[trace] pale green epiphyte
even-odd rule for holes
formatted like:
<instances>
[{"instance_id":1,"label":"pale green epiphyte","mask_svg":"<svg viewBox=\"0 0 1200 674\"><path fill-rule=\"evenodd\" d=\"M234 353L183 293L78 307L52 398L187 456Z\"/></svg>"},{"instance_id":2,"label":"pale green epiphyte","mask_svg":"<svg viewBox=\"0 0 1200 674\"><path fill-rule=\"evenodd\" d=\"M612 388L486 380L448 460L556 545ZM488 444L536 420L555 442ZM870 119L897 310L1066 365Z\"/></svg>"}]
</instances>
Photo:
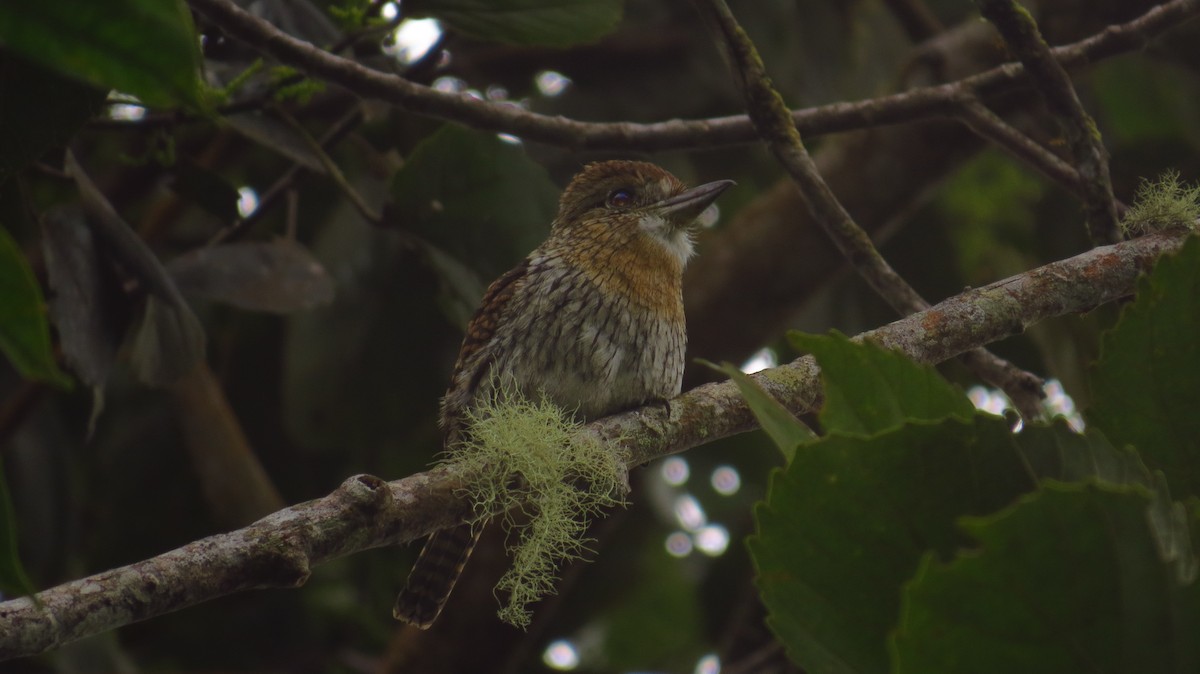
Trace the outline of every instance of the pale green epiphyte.
<instances>
[{"instance_id":1,"label":"pale green epiphyte","mask_svg":"<svg viewBox=\"0 0 1200 674\"><path fill-rule=\"evenodd\" d=\"M1129 237L1167 230L1188 229L1194 231L1200 229L1196 221L1200 218L1200 187L1181 182L1178 171L1169 170L1156 181L1144 179L1138 190L1135 203L1126 213L1120 223L1124 234Z\"/></svg>"},{"instance_id":2,"label":"pale green epiphyte","mask_svg":"<svg viewBox=\"0 0 1200 674\"><path fill-rule=\"evenodd\" d=\"M546 401L532 401L501 390L468 412L468 439L449 452L446 462L462 468L474 477L466 490L480 521L502 511L506 526L517 528L509 552L514 562L495 588L508 594L508 603L497 614L504 621L524 629L530 622L529 604L554 591L557 571L563 561L580 557L589 541L586 535L589 520L605 508L621 504L628 489L626 455L583 432L570 413ZM529 518L523 523L514 520L515 512Z\"/></svg>"}]
</instances>

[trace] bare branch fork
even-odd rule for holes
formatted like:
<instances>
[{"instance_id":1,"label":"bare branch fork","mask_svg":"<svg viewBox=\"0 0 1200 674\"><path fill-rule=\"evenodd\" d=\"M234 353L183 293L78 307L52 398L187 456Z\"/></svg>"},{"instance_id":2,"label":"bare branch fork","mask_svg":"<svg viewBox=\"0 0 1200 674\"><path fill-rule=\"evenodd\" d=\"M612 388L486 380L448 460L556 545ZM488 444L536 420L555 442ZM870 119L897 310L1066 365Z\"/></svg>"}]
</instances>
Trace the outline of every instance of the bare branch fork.
<instances>
[{"instance_id":1,"label":"bare branch fork","mask_svg":"<svg viewBox=\"0 0 1200 674\"><path fill-rule=\"evenodd\" d=\"M469 507L454 495L467 478L444 467L388 483L367 475L352 476L329 496L281 510L243 529L200 540L150 559L67 583L28 597L0 603L0 660L32 655L86 637L227 595L252 589L294 587L305 583L313 566L363 550L408 542L465 519ZM1137 275L1150 267L1161 254L1177 249L1185 238L1179 234L1157 234L1089 251L956 296L926 310L857 337L900 350L920 362L935 363L1014 334L1046 318L1083 311L1131 294ZM755 428L753 416L731 382L701 386L673 399L667 407L656 405L598 420L582 430L630 451L630 467ZM755 374L754 379L796 414L812 411L820 401L819 371L810 357Z\"/></svg>"},{"instance_id":2,"label":"bare branch fork","mask_svg":"<svg viewBox=\"0 0 1200 674\"><path fill-rule=\"evenodd\" d=\"M697 0L695 4L727 56L738 87L745 100L750 119L769 148L797 185L812 216L865 281L898 313L905 315L925 310L929 305L906 280L897 273L875 247L869 236L852 218L820 174L802 139L780 94L774 89L755 46L723 0ZM1003 390L1026 419L1035 419L1039 412L1038 402L1044 395L1040 378L1022 370L980 347L963 354L962 361L981 379Z\"/></svg>"},{"instance_id":3,"label":"bare branch fork","mask_svg":"<svg viewBox=\"0 0 1200 674\"><path fill-rule=\"evenodd\" d=\"M1109 172L1108 157L1093 119L1084 109L1066 71L1054 57L1030 14L1011 0L977 0L984 16L995 25L1016 56L1020 59L1050 110L1060 122L1079 171L1089 232L1094 245L1119 241L1117 214Z\"/></svg>"},{"instance_id":4,"label":"bare branch fork","mask_svg":"<svg viewBox=\"0 0 1200 674\"><path fill-rule=\"evenodd\" d=\"M675 120L646 124L623 122L591 123L534 113L517 107L477 100L465 95L439 91L409 81L397 75L374 70L287 35L269 23L239 8L232 0L189 0L190 5L227 33L282 62L366 98L387 102L413 113L460 123L474 128L509 133L532 141L572 148L641 151L649 152L757 142L758 136L747 115L741 115L697 120ZM955 114L964 93L986 98L1012 90L1028 82L1024 65L1011 63L953 82L866 100L804 109L791 114L801 134L817 135ZM1154 36L1195 17L1200 10L1200 0L1171 0L1124 24L1115 25L1074 44L1050 49L1053 58L1065 68L1079 67L1124 52L1144 47Z\"/></svg>"}]
</instances>

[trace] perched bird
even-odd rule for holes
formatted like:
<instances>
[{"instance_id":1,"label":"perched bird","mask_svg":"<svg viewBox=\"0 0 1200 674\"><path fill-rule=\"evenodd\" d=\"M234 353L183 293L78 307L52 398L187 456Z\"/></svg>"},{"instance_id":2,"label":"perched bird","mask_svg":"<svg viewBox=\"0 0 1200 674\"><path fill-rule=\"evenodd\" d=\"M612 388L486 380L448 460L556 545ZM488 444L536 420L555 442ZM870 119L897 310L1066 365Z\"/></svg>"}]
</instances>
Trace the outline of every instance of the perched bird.
<instances>
[{"instance_id":1,"label":"perched bird","mask_svg":"<svg viewBox=\"0 0 1200 674\"><path fill-rule=\"evenodd\" d=\"M574 177L562 195L548 239L489 287L467 330L440 413L445 445L453 446L469 431L463 419L474 404L499 386L530 398L541 396L585 421L677 395L681 389L686 343L681 286L682 271L693 252L692 227L696 219L733 181L723 180L688 189L670 173L653 164L631 161L609 161L590 164ZM478 526L462 525L434 533L427 541L393 610L396 618L427 629L439 615L479 535Z\"/></svg>"}]
</instances>

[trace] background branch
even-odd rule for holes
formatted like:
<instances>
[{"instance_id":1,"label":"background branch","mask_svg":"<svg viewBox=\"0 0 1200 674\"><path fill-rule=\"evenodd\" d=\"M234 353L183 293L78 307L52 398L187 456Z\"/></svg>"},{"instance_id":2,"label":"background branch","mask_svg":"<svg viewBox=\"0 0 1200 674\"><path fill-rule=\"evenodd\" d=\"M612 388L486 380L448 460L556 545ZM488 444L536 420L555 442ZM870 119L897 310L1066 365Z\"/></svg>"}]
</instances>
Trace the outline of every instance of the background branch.
<instances>
[{"instance_id":1,"label":"background branch","mask_svg":"<svg viewBox=\"0 0 1200 674\"><path fill-rule=\"evenodd\" d=\"M468 506L454 495L465 477L443 466L389 483L367 475L351 477L329 496L281 510L245 528L205 538L150 559L54 587L36 595L0 603L0 660L41 653L75 640L244 590L301 586L315 566L359 551L411 541L467 517ZM977 347L1017 333L1046 318L1083 311L1131 294L1137 275L1150 267L1159 256L1181 246L1183 234L1156 234L1090 251L958 295L933 307L857 337L903 351L922 363L938 363ZM633 466L755 428L755 420L733 384L723 383L703 385L672 400L668 406L652 406L602 419L587 426L584 431L630 451ZM819 373L811 357L753 375L755 380L796 414L813 411L820 401Z\"/></svg>"},{"instance_id":2,"label":"background branch","mask_svg":"<svg viewBox=\"0 0 1200 674\"><path fill-rule=\"evenodd\" d=\"M1062 126L1068 145L1077 164L1086 196L1084 200L1088 229L1094 244L1109 243L1119 239L1117 217L1106 152L1094 120L1084 109L1066 71L1055 58L1031 15L1012 0L978 0L983 15L994 24L1014 53L1024 65L1033 82Z\"/></svg>"},{"instance_id":3,"label":"background branch","mask_svg":"<svg viewBox=\"0 0 1200 674\"><path fill-rule=\"evenodd\" d=\"M698 0L696 4L729 56L732 70L744 97L749 115L767 145L798 186L813 218L830 237L841 252L867 282L894 310L903 315L923 310L928 304L907 281L898 274L876 249L869 235L854 220L822 177L804 144L779 93L773 88L755 46L736 20L723 0ZM1040 379L981 349L964 358L964 363L984 380L1004 390L1024 417L1032 419L1038 415L1038 400L1044 396Z\"/></svg>"},{"instance_id":4,"label":"background branch","mask_svg":"<svg viewBox=\"0 0 1200 674\"><path fill-rule=\"evenodd\" d=\"M655 152L676 149L713 147L754 142L757 137L747 115L694 120L676 120L645 124L626 122L591 123L530 112L514 106L479 100L464 94L444 92L416 84L396 75L377 71L287 35L269 23L237 7L231 0L189 0L190 5L230 35L287 64L366 98L388 102L413 113L461 123L474 128L512 134L528 140L570 148ZM958 97L965 89L986 97L1003 93L1026 82L1025 68L1019 64L1008 64L955 82L857 102L833 104L794 112L793 117L800 132L814 135L917 120L940 114L952 114ZM1193 17L1200 8L1195 0L1175 0L1154 8L1133 21L1114 26L1080 42L1050 51L1066 67L1080 66L1143 46L1152 36Z\"/></svg>"},{"instance_id":5,"label":"background branch","mask_svg":"<svg viewBox=\"0 0 1200 674\"><path fill-rule=\"evenodd\" d=\"M887 239L934 198L944 185L988 145L961 124L960 120L962 102L973 90L1026 134L1031 133L1018 113L1035 103L1028 87L1014 92L1014 73L1024 72L1021 64L994 65L1004 57L989 25L974 21L951 29L922 50L928 53L896 76L919 81L947 79L952 83L920 88L874 100L885 118L867 114L872 125L910 121L935 110L938 117L900 127L887 125L824 139L812 154L820 173L848 210L877 242ZM807 216L805 204L792 181L785 177L760 192L723 227L702 234L699 255L688 267L684 292L691 355L708 359L742 362L791 326L856 317L861 310L829 307L830 280L847 267L835 248ZM1139 17L1106 27L1112 16L1088 13L1088 24L1071 23L1071 31L1096 31L1096 35L1053 51L1069 67L1080 67L1123 51L1145 48L1151 39L1168 28L1194 18L1200 3L1174 1L1149 8ZM864 102L809 109L793 115L803 135L844 129L805 125L808 113L850 109L865 113ZM709 373L693 369L688 380L695 384ZM839 113L822 119L848 120ZM797 264L797 251L803 251L803 261ZM1069 251L1084 243L1071 241ZM1065 250L1043 259L1065 256ZM1017 271L1008 267L996 275Z\"/></svg>"}]
</instances>

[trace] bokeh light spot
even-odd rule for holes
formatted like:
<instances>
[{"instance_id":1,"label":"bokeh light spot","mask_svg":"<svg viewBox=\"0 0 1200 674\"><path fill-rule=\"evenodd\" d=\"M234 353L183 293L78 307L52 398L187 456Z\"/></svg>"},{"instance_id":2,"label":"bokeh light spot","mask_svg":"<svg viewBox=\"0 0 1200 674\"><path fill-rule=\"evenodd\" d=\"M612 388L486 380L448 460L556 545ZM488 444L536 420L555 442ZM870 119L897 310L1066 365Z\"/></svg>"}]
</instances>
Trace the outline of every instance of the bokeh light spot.
<instances>
[{"instance_id":1,"label":"bokeh light spot","mask_svg":"<svg viewBox=\"0 0 1200 674\"><path fill-rule=\"evenodd\" d=\"M678 522L682 528L688 531L697 531L706 524L706 516L703 509L695 497L688 493L677 498L674 505L674 512Z\"/></svg>"},{"instance_id":2,"label":"bokeh light spot","mask_svg":"<svg viewBox=\"0 0 1200 674\"><path fill-rule=\"evenodd\" d=\"M571 79L560 73L547 70L538 73L535 77L535 83L540 93L545 96L550 97L555 97L561 95L572 82Z\"/></svg>"},{"instance_id":3,"label":"bokeh light spot","mask_svg":"<svg viewBox=\"0 0 1200 674\"><path fill-rule=\"evenodd\" d=\"M728 531L724 526L713 524L704 527L694 533L695 546L704 553L710 556L718 556L724 553L728 547L730 538Z\"/></svg>"},{"instance_id":4,"label":"bokeh light spot","mask_svg":"<svg viewBox=\"0 0 1200 674\"><path fill-rule=\"evenodd\" d=\"M668 535L665 542L665 548L670 555L681 558L690 554L693 549L693 542L691 536L679 530Z\"/></svg>"},{"instance_id":5,"label":"bokeh light spot","mask_svg":"<svg viewBox=\"0 0 1200 674\"><path fill-rule=\"evenodd\" d=\"M567 671L575 669L579 663L578 653L574 645L566 639L558 639L548 645L543 654L543 662L550 668L561 671Z\"/></svg>"},{"instance_id":6,"label":"bokeh light spot","mask_svg":"<svg viewBox=\"0 0 1200 674\"><path fill-rule=\"evenodd\" d=\"M237 189L238 197L237 208L240 216L244 218L256 211L259 205L259 198L257 192L252 188L248 186L244 186Z\"/></svg>"},{"instance_id":7,"label":"bokeh light spot","mask_svg":"<svg viewBox=\"0 0 1200 674\"><path fill-rule=\"evenodd\" d=\"M711 483L715 491L722 495L727 496L737 493L740 488L740 475L736 469L727 465L717 466L711 476Z\"/></svg>"},{"instance_id":8,"label":"bokeh light spot","mask_svg":"<svg viewBox=\"0 0 1200 674\"><path fill-rule=\"evenodd\" d=\"M679 457L669 457L662 463L662 478L669 484L673 486L679 486L684 484L688 480L690 472L689 465L686 459Z\"/></svg>"}]
</instances>

